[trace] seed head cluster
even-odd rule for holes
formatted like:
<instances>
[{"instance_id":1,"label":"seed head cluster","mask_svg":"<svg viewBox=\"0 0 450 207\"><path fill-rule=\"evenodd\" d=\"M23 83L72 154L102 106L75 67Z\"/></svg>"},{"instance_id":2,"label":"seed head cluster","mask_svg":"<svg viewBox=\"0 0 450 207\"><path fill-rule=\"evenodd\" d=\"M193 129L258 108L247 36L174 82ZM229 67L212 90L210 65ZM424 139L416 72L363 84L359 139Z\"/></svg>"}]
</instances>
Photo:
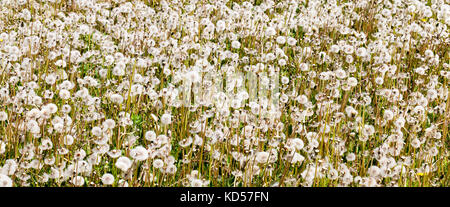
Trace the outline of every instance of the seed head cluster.
<instances>
[{"instance_id":1,"label":"seed head cluster","mask_svg":"<svg viewBox=\"0 0 450 207\"><path fill-rule=\"evenodd\" d=\"M136 0L0 0L0 187L25 186L253 186L450 186L449 150L450 138L449 45L450 4L443 0L311 0L307 1L241 0L154 0L150 1Z\"/></svg>"}]
</instances>

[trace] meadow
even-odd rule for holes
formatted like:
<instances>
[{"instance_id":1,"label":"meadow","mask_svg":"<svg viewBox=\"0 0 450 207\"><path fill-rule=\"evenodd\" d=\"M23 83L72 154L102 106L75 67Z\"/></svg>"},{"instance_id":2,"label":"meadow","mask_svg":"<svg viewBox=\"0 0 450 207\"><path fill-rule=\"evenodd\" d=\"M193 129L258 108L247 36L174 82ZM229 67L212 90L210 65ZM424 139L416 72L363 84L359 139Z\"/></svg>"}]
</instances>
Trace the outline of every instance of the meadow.
<instances>
[{"instance_id":1,"label":"meadow","mask_svg":"<svg viewBox=\"0 0 450 207\"><path fill-rule=\"evenodd\" d=\"M446 0L248 0L0 0L0 187L83 187L146 187L218 187L258 187L344 187L450 187L450 135L449 46L450 3Z\"/></svg>"}]
</instances>

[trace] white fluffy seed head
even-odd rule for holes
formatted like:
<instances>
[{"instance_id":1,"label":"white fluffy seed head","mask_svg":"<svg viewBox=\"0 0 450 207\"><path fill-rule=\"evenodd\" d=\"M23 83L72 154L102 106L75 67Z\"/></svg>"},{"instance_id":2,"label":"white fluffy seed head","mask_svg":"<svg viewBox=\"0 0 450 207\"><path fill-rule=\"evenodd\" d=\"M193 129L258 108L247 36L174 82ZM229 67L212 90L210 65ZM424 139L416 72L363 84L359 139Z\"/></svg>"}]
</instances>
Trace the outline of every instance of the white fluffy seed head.
<instances>
[{"instance_id":1,"label":"white fluffy seed head","mask_svg":"<svg viewBox=\"0 0 450 207\"><path fill-rule=\"evenodd\" d=\"M64 89L62 89L61 91L60 89L59 96L64 100L65 100L69 99L71 94L70 93L68 90Z\"/></svg>"},{"instance_id":2,"label":"white fluffy seed head","mask_svg":"<svg viewBox=\"0 0 450 207\"><path fill-rule=\"evenodd\" d=\"M353 162L351 161L354 161L356 157L354 153L349 153L349 155L348 153L346 157L347 161Z\"/></svg>"},{"instance_id":3,"label":"white fluffy seed head","mask_svg":"<svg viewBox=\"0 0 450 207\"><path fill-rule=\"evenodd\" d=\"M295 46L297 44L297 40L296 39L292 37L288 37L287 42L289 46Z\"/></svg>"},{"instance_id":4,"label":"white fluffy seed head","mask_svg":"<svg viewBox=\"0 0 450 207\"><path fill-rule=\"evenodd\" d=\"M157 169L162 168L164 166L164 162L160 159L155 159L153 162L153 167Z\"/></svg>"},{"instance_id":5,"label":"white fluffy seed head","mask_svg":"<svg viewBox=\"0 0 450 207\"><path fill-rule=\"evenodd\" d=\"M171 118L171 114L163 114L161 117L161 124L166 125L170 124L172 122Z\"/></svg>"},{"instance_id":6,"label":"white fluffy seed head","mask_svg":"<svg viewBox=\"0 0 450 207\"><path fill-rule=\"evenodd\" d=\"M286 42L286 38L283 36L279 36L276 38L276 42L281 45L285 44Z\"/></svg>"},{"instance_id":7,"label":"white fluffy seed head","mask_svg":"<svg viewBox=\"0 0 450 207\"><path fill-rule=\"evenodd\" d=\"M116 122L112 119L108 119L104 121L103 124L103 128L107 129L111 129L115 128L116 124Z\"/></svg>"},{"instance_id":8,"label":"white fluffy seed head","mask_svg":"<svg viewBox=\"0 0 450 207\"><path fill-rule=\"evenodd\" d=\"M118 104L122 104L124 99L123 98L120 94L113 94L110 96L110 100L114 103Z\"/></svg>"},{"instance_id":9,"label":"white fluffy seed head","mask_svg":"<svg viewBox=\"0 0 450 207\"><path fill-rule=\"evenodd\" d=\"M13 185L12 179L9 177L5 175L1 174L0 175L0 187L12 187Z\"/></svg>"},{"instance_id":10,"label":"white fluffy seed head","mask_svg":"<svg viewBox=\"0 0 450 207\"><path fill-rule=\"evenodd\" d=\"M292 158L291 163L296 164L294 163L299 163L303 162L305 158L300 154L296 152L295 152Z\"/></svg>"},{"instance_id":11,"label":"white fluffy seed head","mask_svg":"<svg viewBox=\"0 0 450 207\"><path fill-rule=\"evenodd\" d=\"M114 182L114 177L113 175L109 173L105 173L101 178L102 183L105 185L112 185Z\"/></svg>"},{"instance_id":12,"label":"white fluffy seed head","mask_svg":"<svg viewBox=\"0 0 450 207\"><path fill-rule=\"evenodd\" d=\"M191 187L203 187L203 181L199 179L195 178L191 179L190 183Z\"/></svg>"},{"instance_id":13,"label":"white fluffy seed head","mask_svg":"<svg viewBox=\"0 0 450 207\"><path fill-rule=\"evenodd\" d=\"M83 186L85 182L84 178L81 176L77 176L73 178L72 177L71 183L74 185L80 187L78 186Z\"/></svg>"},{"instance_id":14,"label":"white fluffy seed head","mask_svg":"<svg viewBox=\"0 0 450 207\"><path fill-rule=\"evenodd\" d=\"M49 112L53 114L57 112L58 108L55 104L51 103L48 104L44 107L46 108L50 111Z\"/></svg>"},{"instance_id":15,"label":"white fluffy seed head","mask_svg":"<svg viewBox=\"0 0 450 207\"><path fill-rule=\"evenodd\" d=\"M375 79L375 83L378 85L382 85L384 82L384 78L379 76L380 77L376 77Z\"/></svg>"},{"instance_id":16,"label":"white fluffy seed head","mask_svg":"<svg viewBox=\"0 0 450 207\"><path fill-rule=\"evenodd\" d=\"M117 168L123 171L127 171L131 166L132 165L132 161L128 158L123 156L121 157L119 157L116 162L115 165Z\"/></svg>"},{"instance_id":17,"label":"white fluffy seed head","mask_svg":"<svg viewBox=\"0 0 450 207\"><path fill-rule=\"evenodd\" d=\"M91 131L93 135L99 137L101 136L103 131L102 130L100 127L96 126L92 128Z\"/></svg>"},{"instance_id":18,"label":"white fluffy seed head","mask_svg":"<svg viewBox=\"0 0 450 207\"><path fill-rule=\"evenodd\" d=\"M74 140L74 139L72 135L66 135L63 140L63 142L64 144L69 146L73 144Z\"/></svg>"},{"instance_id":19,"label":"white fluffy seed head","mask_svg":"<svg viewBox=\"0 0 450 207\"><path fill-rule=\"evenodd\" d=\"M330 51L333 53L339 53L340 49L341 48L337 45L333 45L330 47Z\"/></svg>"},{"instance_id":20,"label":"white fluffy seed head","mask_svg":"<svg viewBox=\"0 0 450 207\"><path fill-rule=\"evenodd\" d=\"M293 140L292 138L292 143L294 146L296 150L300 150L303 149L304 145L303 139L302 141L300 138L294 138Z\"/></svg>"},{"instance_id":21,"label":"white fluffy seed head","mask_svg":"<svg viewBox=\"0 0 450 207\"><path fill-rule=\"evenodd\" d=\"M269 152L264 152L265 151L261 152L257 152L256 155L256 162L261 163L266 163L268 161L270 154Z\"/></svg>"},{"instance_id":22,"label":"white fluffy seed head","mask_svg":"<svg viewBox=\"0 0 450 207\"><path fill-rule=\"evenodd\" d=\"M241 43L240 42L235 40L235 42L234 40L231 44L232 48L237 49L239 49L241 45Z\"/></svg>"},{"instance_id":23,"label":"white fluffy seed head","mask_svg":"<svg viewBox=\"0 0 450 207\"><path fill-rule=\"evenodd\" d=\"M363 47L359 48L356 50L356 55L359 57L365 57L367 54L367 49Z\"/></svg>"},{"instance_id":24,"label":"white fluffy seed head","mask_svg":"<svg viewBox=\"0 0 450 207\"><path fill-rule=\"evenodd\" d=\"M349 86L354 87L358 84L358 80L357 79L353 77L349 77L347 82Z\"/></svg>"},{"instance_id":25,"label":"white fluffy seed head","mask_svg":"<svg viewBox=\"0 0 450 207\"><path fill-rule=\"evenodd\" d=\"M424 55L428 58L432 58L434 55L433 51L429 49L427 49L424 54L426 54Z\"/></svg>"},{"instance_id":26,"label":"white fluffy seed head","mask_svg":"<svg viewBox=\"0 0 450 207\"><path fill-rule=\"evenodd\" d=\"M394 113L390 110L385 110L384 115L385 116L383 116L385 120L389 121L393 119L394 117Z\"/></svg>"},{"instance_id":27,"label":"white fluffy seed head","mask_svg":"<svg viewBox=\"0 0 450 207\"><path fill-rule=\"evenodd\" d=\"M148 131L145 133L145 139L149 141L156 141L156 133L152 130Z\"/></svg>"},{"instance_id":28,"label":"white fluffy seed head","mask_svg":"<svg viewBox=\"0 0 450 207\"><path fill-rule=\"evenodd\" d=\"M335 71L335 73L336 77L340 79L343 79L347 77L347 75L346 71L341 68Z\"/></svg>"},{"instance_id":29,"label":"white fluffy seed head","mask_svg":"<svg viewBox=\"0 0 450 207\"><path fill-rule=\"evenodd\" d=\"M148 152L146 148L145 150L145 148L141 146L138 146L134 148L130 151L130 156L134 159L138 161L143 161L147 159L148 157Z\"/></svg>"},{"instance_id":30,"label":"white fluffy seed head","mask_svg":"<svg viewBox=\"0 0 450 207\"><path fill-rule=\"evenodd\" d=\"M265 32L266 36L271 37L275 35L276 34L276 30L272 27L268 27Z\"/></svg>"},{"instance_id":31,"label":"white fluffy seed head","mask_svg":"<svg viewBox=\"0 0 450 207\"><path fill-rule=\"evenodd\" d=\"M8 118L8 114L4 111L0 111L0 121L6 121Z\"/></svg>"}]
</instances>

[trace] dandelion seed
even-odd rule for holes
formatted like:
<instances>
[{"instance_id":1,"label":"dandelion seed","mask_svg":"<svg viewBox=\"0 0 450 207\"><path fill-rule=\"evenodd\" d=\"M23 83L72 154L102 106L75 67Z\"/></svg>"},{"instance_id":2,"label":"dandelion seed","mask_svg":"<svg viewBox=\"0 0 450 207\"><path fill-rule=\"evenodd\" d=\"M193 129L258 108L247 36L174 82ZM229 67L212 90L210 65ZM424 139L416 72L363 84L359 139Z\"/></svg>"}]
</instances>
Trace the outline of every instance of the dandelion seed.
<instances>
[{"instance_id":1,"label":"dandelion seed","mask_svg":"<svg viewBox=\"0 0 450 207\"><path fill-rule=\"evenodd\" d=\"M376 166L371 166L368 170L368 174L372 177L377 177L380 173L380 168Z\"/></svg>"},{"instance_id":2,"label":"dandelion seed","mask_svg":"<svg viewBox=\"0 0 450 207\"><path fill-rule=\"evenodd\" d=\"M340 49L341 48L337 45L333 45L330 47L330 51L333 53L339 53Z\"/></svg>"},{"instance_id":3,"label":"dandelion seed","mask_svg":"<svg viewBox=\"0 0 450 207\"><path fill-rule=\"evenodd\" d=\"M168 165L166 169L166 173L171 174L169 175L174 175L176 173L177 169L177 167L175 165L171 164L169 165Z\"/></svg>"},{"instance_id":4,"label":"dandelion seed","mask_svg":"<svg viewBox=\"0 0 450 207\"><path fill-rule=\"evenodd\" d=\"M74 139L72 135L66 135L64 138L63 142L64 144L69 146L73 144L74 140Z\"/></svg>"},{"instance_id":5,"label":"dandelion seed","mask_svg":"<svg viewBox=\"0 0 450 207\"><path fill-rule=\"evenodd\" d=\"M353 77L349 77L347 81L348 85L352 87L355 87L358 83L357 79Z\"/></svg>"},{"instance_id":6,"label":"dandelion seed","mask_svg":"<svg viewBox=\"0 0 450 207\"><path fill-rule=\"evenodd\" d=\"M217 32L223 32L221 31L225 30L226 26L225 22L223 20L219 20L218 22L217 20L216 27Z\"/></svg>"},{"instance_id":7,"label":"dandelion seed","mask_svg":"<svg viewBox=\"0 0 450 207\"><path fill-rule=\"evenodd\" d=\"M71 183L76 186L83 186L85 182L84 178L81 176L77 176L75 177L71 180Z\"/></svg>"},{"instance_id":8,"label":"dandelion seed","mask_svg":"<svg viewBox=\"0 0 450 207\"><path fill-rule=\"evenodd\" d=\"M149 141L153 141L152 142L156 141L156 133L153 131L147 131L145 134L145 139Z\"/></svg>"},{"instance_id":9,"label":"dandelion seed","mask_svg":"<svg viewBox=\"0 0 450 207\"><path fill-rule=\"evenodd\" d=\"M268 27L265 32L266 36L270 37L275 35L276 34L276 30L272 27Z\"/></svg>"},{"instance_id":10,"label":"dandelion seed","mask_svg":"<svg viewBox=\"0 0 450 207\"><path fill-rule=\"evenodd\" d=\"M118 186L121 187L128 187L129 185L130 184L126 181L122 179L121 178L118 182Z\"/></svg>"},{"instance_id":11,"label":"dandelion seed","mask_svg":"<svg viewBox=\"0 0 450 207\"><path fill-rule=\"evenodd\" d=\"M384 82L384 78L382 77L379 77L375 78L375 83L378 85L382 85Z\"/></svg>"},{"instance_id":12,"label":"dandelion seed","mask_svg":"<svg viewBox=\"0 0 450 207\"><path fill-rule=\"evenodd\" d=\"M255 158L258 163L266 163L268 160L270 154L267 152L259 152L256 154L256 158Z\"/></svg>"},{"instance_id":13,"label":"dandelion seed","mask_svg":"<svg viewBox=\"0 0 450 207\"><path fill-rule=\"evenodd\" d=\"M82 149L77 150L74 154L74 159L79 160L83 160L86 156L86 151Z\"/></svg>"},{"instance_id":14,"label":"dandelion seed","mask_svg":"<svg viewBox=\"0 0 450 207\"><path fill-rule=\"evenodd\" d=\"M309 65L306 63L301 63L299 66L302 72L303 71L306 72L304 71L309 71Z\"/></svg>"},{"instance_id":15,"label":"dandelion seed","mask_svg":"<svg viewBox=\"0 0 450 207\"><path fill-rule=\"evenodd\" d=\"M112 185L114 182L114 177L113 175L109 173L105 173L101 178L102 183L105 185Z\"/></svg>"},{"instance_id":16,"label":"dandelion seed","mask_svg":"<svg viewBox=\"0 0 450 207\"><path fill-rule=\"evenodd\" d=\"M70 92L67 90L63 89L59 92L59 96L63 99L66 100L70 98Z\"/></svg>"},{"instance_id":17,"label":"dandelion seed","mask_svg":"<svg viewBox=\"0 0 450 207\"><path fill-rule=\"evenodd\" d=\"M297 40L296 39L292 37L288 37L287 42L289 46L295 46L297 42Z\"/></svg>"},{"instance_id":18,"label":"dandelion seed","mask_svg":"<svg viewBox=\"0 0 450 207\"><path fill-rule=\"evenodd\" d=\"M8 118L8 116L6 112L2 111L0 111L0 121L6 121Z\"/></svg>"},{"instance_id":19,"label":"dandelion seed","mask_svg":"<svg viewBox=\"0 0 450 207\"><path fill-rule=\"evenodd\" d=\"M428 58L432 58L434 56L433 51L432 51L428 49L425 51L425 56Z\"/></svg>"},{"instance_id":20,"label":"dandelion seed","mask_svg":"<svg viewBox=\"0 0 450 207\"><path fill-rule=\"evenodd\" d=\"M420 147L421 143L419 139L415 138L411 141L411 145L413 148L417 148L416 149Z\"/></svg>"},{"instance_id":21,"label":"dandelion seed","mask_svg":"<svg viewBox=\"0 0 450 207\"><path fill-rule=\"evenodd\" d=\"M286 38L283 36L279 36L276 38L276 42L281 45L285 44L286 42Z\"/></svg>"},{"instance_id":22,"label":"dandelion seed","mask_svg":"<svg viewBox=\"0 0 450 207\"><path fill-rule=\"evenodd\" d=\"M122 104L124 99L123 98L120 94L113 94L110 96L110 100L114 103L118 104Z\"/></svg>"},{"instance_id":23,"label":"dandelion seed","mask_svg":"<svg viewBox=\"0 0 450 207\"><path fill-rule=\"evenodd\" d=\"M350 162L351 162L355 160L356 156L354 153L349 153L348 155L347 153L346 160Z\"/></svg>"},{"instance_id":24,"label":"dandelion seed","mask_svg":"<svg viewBox=\"0 0 450 207\"><path fill-rule=\"evenodd\" d=\"M292 164L298 163L302 163L305 159L304 156L303 156L298 153L294 153L293 157L291 161Z\"/></svg>"},{"instance_id":25,"label":"dandelion seed","mask_svg":"<svg viewBox=\"0 0 450 207\"><path fill-rule=\"evenodd\" d=\"M119 150L113 149L114 150L110 150L109 152L106 153L112 158L117 158L123 153Z\"/></svg>"},{"instance_id":26,"label":"dandelion seed","mask_svg":"<svg viewBox=\"0 0 450 207\"><path fill-rule=\"evenodd\" d=\"M193 178L190 183L191 187L203 187L203 182L202 180Z\"/></svg>"},{"instance_id":27,"label":"dandelion seed","mask_svg":"<svg viewBox=\"0 0 450 207\"><path fill-rule=\"evenodd\" d=\"M169 125L172 121L171 114L163 114L161 117L161 123L164 125Z\"/></svg>"},{"instance_id":28,"label":"dandelion seed","mask_svg":"<svg viewBox=\"0 0 450 207\"><path fill-rule=\"evenodd\" d=\"M242 44L238 41L233 41L231 44L232 48L237 49L239 49L241 45Z\"/></svg>"},{"instance_id":29,"label":"dandelion seed","mask_svg":"<svg viewBox=\"0 0 450 207\"><path fill-rule=\"evenodd\" d=\"M6 149L6 143L2 141L0 141L0 154L1 154L5 153Z\"/></svg>"},{"instance_id":30,"label":"dandelion seed","mask_svg":"<svg viewBox=\"0 0 450 207\"><path fill-rule=\"evenodd\" d=\"M53 114L57 112L58 108L55 104L51 103L48 104L44 107L46 108L50 111L49 112Z\"/></svg>"},{"instance_id":31,"label":"dandelion seed","mask_svg":"<svg viewBox=\"0 0 450 207\"><path fill-rule=\"evenodd\" d=\"M11 178L8 177L8 176L1 174L0 175L0 187L11 187L13 186L13 182L12 182Z\"/></svg>"},{"instance_id":32,"label":"dandelion seed","mask_svg":"<svg viewBox=\"0 0 450 207\"><path fill-rule=\"evenodd\" d=\"M161 159L155 159L153 162L153 167L157 169L159 169L163 167L164 163Z\"/></svg>"},{"instance_id":33,"label":"dandelion seed","mask_svg":"<svg viewBox=\"0 0 450 207\"><path fill-rule=\"evenodd\" d=\"M365 57L367 54L367 52L366 48L360 47L362 48L358 48L356 52L356 55L359 57Z\"/></svg>"},{"instance_id":34,"label":"dandelion seed","mask_svg":"<svg viewBox=\"0 0 450 207\"><path fill-rule=\"evenodd\" d=\"M349 45L345 45L343 48L343 50L346 54L351 55L349 54L353 54L354 50L354 48L353 47Z\"/></svg>"},{"instance_id":35,"label":"dandelion seed","mask_svg":"<svg viewBox=\"0 0 450 207\"><path fill-rule=\"evenodd\" d=\"M423 67L419 67L414 70L414 71L420 75L425 75L425 69Z\"/></svg>"},{"instance_id":36,"label":"dandelion seed","mask_svg":"<svg viewBox=\"0 0 450 207\"><path fill-rule=\"evenodd\" d=\"M138 146L134 148L130 151L130 156L134 159L138 161L143 161L147 159L148 157L148 152L146 148L145 150L145 148L141 146Z\"/></svg>"},{"instance_id":37,"label":"dandelion seed","mask_svg":"<svg viewBox=\"0 0 450 207\"><path fill-rule=\"evenodd\" d=\"M385 110L384 115L384 119L388 121L392 120L394 117L394 113L390 110Z\"/></svg>"},{"instance_id":38,"label":"dandelion seed","mask_svg":"<svg viewBox=\"0 0 450 207\"><path fill-rule=\"evenodd\" d=\"M280 59L278 62L279 65L281 66L285 66L287 63L285 59Z\"/></svg>"},{"instance_id":39,"label":"dandelion seed","mask_svg":"<svg viewBox=\"0 0 450 207\"><path fill-rule=\"evenodd\" d=\"M302 141L300 138L294 138L293 140L292 138L292 143L296 149L297 150L299 150L303 149L304 145L303 139Z\"/></svg>"},{"instance_id":40,"label":"dandelion seed","mask_svg":"<svg viewBox=\"0 0 450 207\"><path fill-rule=\"evenodd\" d=\"M123 171L127 171L131 166L132 165L132 161L129 158L125 157L121 156L123 157L119 157L116 162L115 165L117 168Z\"/></svg>"},{"instance_id":41,"label":"dandelion seed","mask_svg":"<svg viewBox=\"0 0 450 207\"><path fill-rule=\"evenodd\" d=\"M339 69L335 71L335 74L337 78L342 79L346 78L347 77L347 73L342 69Z\"/></svg>"},{"instance_id":42,"label":"dandelion seed","mask_svg":"<svg viewBox=\"0 0 450 207\"><path fill-rule=\"evenodd\" d=\"M104 121L102 125L103 125L103 128L108 129L114 129L116 125L116 122L112 119L108 119Z\"/></svg>"},{"instance_id":43,"label":"dandelion seed","mask_svg":"<svg viewBox=\"0 0 450 207\"><path fill-rule=\"evenodd\" d=\"M96 126L92 128L91 131L94 136L100 137L102 134L102 129L99 127Z\"/></svg>"}]
</instances>

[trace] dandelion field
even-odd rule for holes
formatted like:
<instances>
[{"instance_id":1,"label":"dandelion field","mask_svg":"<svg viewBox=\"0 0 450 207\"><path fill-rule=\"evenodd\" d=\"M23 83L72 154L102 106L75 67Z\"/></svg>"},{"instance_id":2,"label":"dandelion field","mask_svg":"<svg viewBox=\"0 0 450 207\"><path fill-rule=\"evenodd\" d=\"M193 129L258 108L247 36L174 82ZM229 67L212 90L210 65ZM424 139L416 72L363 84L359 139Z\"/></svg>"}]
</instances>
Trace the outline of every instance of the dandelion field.
<instances>
[{"instance_id":1,"label":"dandelion field","mask_svg":"<svg viewBox=\"0 0 450 207\"><path fill-rule=\"evenodd\" d=\"M65 187L75 186L152 187L212 186L235 187L349 186L353 187L376 186L439 187L450 186L450 160L449 39L450 6L447 0L289 0L283 1L261 0L66 0L0 0L0 187L38 186Z\"/></svg>"}]
</instances>

